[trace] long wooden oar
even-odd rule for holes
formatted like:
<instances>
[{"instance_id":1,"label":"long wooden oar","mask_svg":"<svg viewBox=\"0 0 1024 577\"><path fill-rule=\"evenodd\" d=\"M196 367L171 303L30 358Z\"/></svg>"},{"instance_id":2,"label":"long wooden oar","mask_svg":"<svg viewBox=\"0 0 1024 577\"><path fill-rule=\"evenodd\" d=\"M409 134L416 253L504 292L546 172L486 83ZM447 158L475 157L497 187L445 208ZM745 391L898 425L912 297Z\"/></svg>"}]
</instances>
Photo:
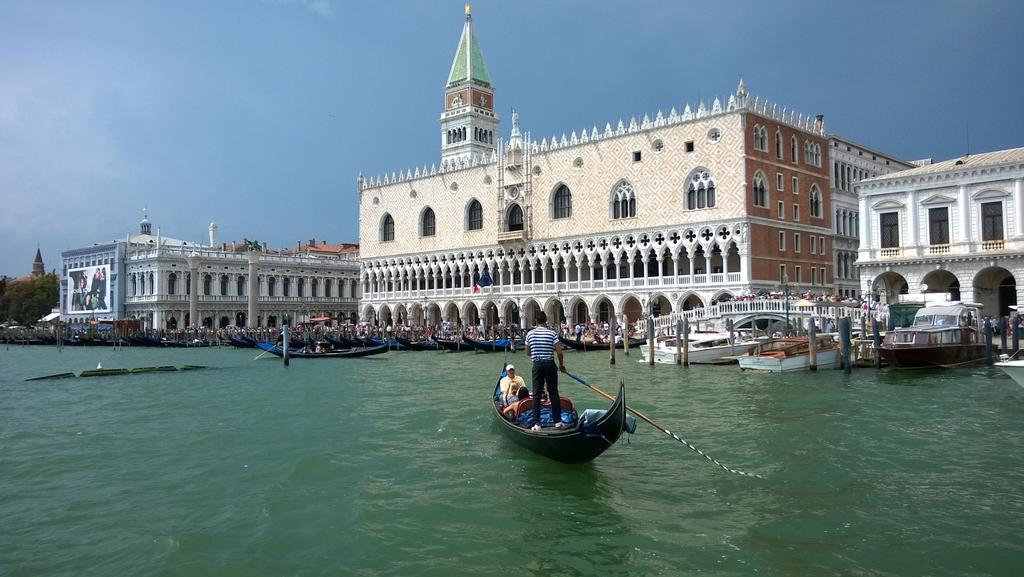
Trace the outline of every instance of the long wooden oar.
<instances>
[{"instance_id":1,"label":"long wooden oar","mask_svg":"<svg viewBox=\"0 0 1024 577\"><path fill-rule=\"evenodd\" d=\"M641 412L627 405L626 409L648 424L669 436L726 471L739 475L763 479L761 475L746 472L728 467L701 450L688 441L680 437L666 428L660 425ZM571 373L566 372L571 378L586 386L609 400L614 401L614 397L603 391L579 377Z\"/></svg>"}]
</instances>

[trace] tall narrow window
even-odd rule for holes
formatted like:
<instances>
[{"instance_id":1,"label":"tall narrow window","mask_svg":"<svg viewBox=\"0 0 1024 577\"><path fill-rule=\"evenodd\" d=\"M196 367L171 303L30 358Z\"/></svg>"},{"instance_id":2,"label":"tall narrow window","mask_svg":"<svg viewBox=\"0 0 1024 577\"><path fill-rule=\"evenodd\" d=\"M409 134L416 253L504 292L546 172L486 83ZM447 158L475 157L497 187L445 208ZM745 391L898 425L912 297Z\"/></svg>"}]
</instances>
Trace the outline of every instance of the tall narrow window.
<instances>
[{"instance_id":1,"label":"tall narrow window","mask_svg":"<svg viewBox=\"0 0 1024 577\"><path fill-rule=\"evenodd\" d=\"M798 152L798 142L795 136L791 138L791 157L793 163L799 163Z\"/></svg>"},{"instance_id":2,"label":"tall narrow window","mask_svg":"<svg viewBox=\"0 0 1024 577\"><path fill-rule=\"evenodd\" d=\"M783 138L781 132L777 131L775 134L775 153L777 159L783 159L784 154L783 149Z\"/></svg>"},{"instance_id":3,"label":"tall narrow window","mask_svg":"<svg viewBox=\"0 0 1024 577\"><path fill-rule=\"evenodd\" d=\"M759 173L754 176L752 187L753 206L768 208L768 195L767 188L764 177Z\"/></svg>"},{"instance_id":4,"label":"tall narrow window","mask_svg":"<svg viewBox=\"0 0 1024 577\"><path fill-rule=\"evenodd\" d=\"M823 201L822 196L817 186L818 185L812 185L810 192L810 216L814 218L822 218L823 212Z\"/></svg>"},{"instance_id":5,"label":"tall narrow window","mask_svg":"<svg viewBox=\"0 0 1024 577\"><path fill-rule=\"evenodd\" d=\"M786 251L786 235L784 231L779 231L779 251Z\"/></svg>"},{"instance_id":6,"label":"tall narrow window","mask_svg":"<svg viewBox=\"0 0 1024 577\"><path fill-rule=\"evenodd\" d=\"M435 236L436 232L436 217L434 211L428 206L423 212L421 223L421 236L426 237Z\"/></svg>"},{"instance_id":7,"label":"tall narrow window","mask_svg":"<svg viewBox=\"0 0 1024 577\"><path fill-rule=\"evenodd\" d=\"M521 207L517 204L512 204L507 214L507 231L519 231L523 230L524 226L523 212Z\"/></svg>"},{"instance_id":8,"label":"tall narrow window","mask_svg":"<svg viewBox=\"0 0 1024 577\"><path fill-rule=\"evenodd\" d=\"M798 253L801 252L801 233L794 233L794 252ZM812 239L813 242L813 236Z\"/></svg>"},{"instance_id":9,"label":"tall narrow window","mask_svg":"<svg viewBox=\"0 0 1024 577\"><path fill-rule=\"evenodd\" d=\"M981 204L982 228L982 240L987 241L1004 240L1003 229L1003 206L1002 202L990 202Z\"/></svg>"},{"instance_id":10,"label":"tall narrow window","mask_svg":"<svg viewBox=\"0 0 1024 577\"><path fill-rule=\"evenodd\" d=\"M483 228L483 216L482 207L478 200L473 199L467 208L467 230L479 230Z\"/></svg>"},{"instance_id":11,"label":"tall narrow window","mask_svg":"<svg viewBox=\"0 0 1024 577\"><path fill-rule=\"evenodd\" d=\"M381 224L380 235L381 241L390 241L394 240L394 220L392 216L386 213Z\"/></svg>"},{"instance_id":12,"label":"tall narrow window","mask_svg":"<svg viewBox=\"0 0 1024 577\"><path fill-rule=\"evenodd\" d=\"M716 201L716 192L715 183L713 178L707 170L701 170L694 173L690 180L687 192L687 208L690 210L708 208L714 208Z\"/></svg>"},{"instance_id":13,"label":"tall narrow window","mask_svg":"<svg viewBox=\"0 0 1024 577\"><path fill-rule=\"evenodd\" d=\"M636 217L636 194L632 185L627 182L619 184L614 193L612 200L613 205L612 212L615 219Z\"/></svg>"},{"instance_id":14,"label":"tall narrow window","mask_svg":"<svg viewBox=\"0 0 1024 577\"><path fill-rule=\"evenodd\" d=\"M929 224L929 243L932 245L944 245L949 244L949 228L948 207L942 207L938 208L932 208L928 210Z\"/></svg>"},{"instance_id":15,"label":"tall narrow window","mask_svg":"<svg viewBox=\"0 0 1024 577\"><path fill-rule=\"evenodd\" d=\"M572 198L570 189L563 184L556 189L553 199L552 212L552 218L556 219L567 218L571 217L572 213Z\"/></svg>"}]
</instances>

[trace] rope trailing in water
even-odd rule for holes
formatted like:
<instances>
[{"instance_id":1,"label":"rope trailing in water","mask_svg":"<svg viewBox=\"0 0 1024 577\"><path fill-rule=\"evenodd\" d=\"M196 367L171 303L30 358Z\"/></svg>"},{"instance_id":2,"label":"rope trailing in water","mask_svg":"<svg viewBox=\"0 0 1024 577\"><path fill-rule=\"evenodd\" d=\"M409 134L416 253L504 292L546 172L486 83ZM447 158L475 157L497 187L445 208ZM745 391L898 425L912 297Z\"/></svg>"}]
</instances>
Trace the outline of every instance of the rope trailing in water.
<instances>
[{"instance_id":1,"label":"rope trailing in water","mask_svg":"<svg viewBox=\"0 0 1024 577\"><path fill-rule=\"evenodd\" d=\"M641 412L627 405L626 409L648 424L669 436L685 446L713 463L722 469L728 472L743 476L764 479L761 475L747 472L729 467L723 464L688 441L680 437L666 428L660 425ZM572 378L603 396L607 399L614 401L614 397L585 381L581 378L571 373L566 373Z\"/></svg>"}]
</instances>

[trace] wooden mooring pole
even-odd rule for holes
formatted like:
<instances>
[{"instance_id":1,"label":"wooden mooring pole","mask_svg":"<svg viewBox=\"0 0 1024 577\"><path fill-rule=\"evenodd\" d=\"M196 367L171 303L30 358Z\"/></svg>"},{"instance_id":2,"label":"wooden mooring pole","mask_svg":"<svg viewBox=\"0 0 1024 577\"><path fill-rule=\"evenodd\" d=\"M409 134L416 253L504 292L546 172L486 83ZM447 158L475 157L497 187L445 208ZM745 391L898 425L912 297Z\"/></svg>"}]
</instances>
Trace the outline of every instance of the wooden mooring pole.
<instances>
[{"instance_id":1,"label":"wooden mooring pole","mask_svg":"<svg viewBox=\"0 0 1024 577\"><path fill-rule=\"evenodd\" d=\"M839 321L840 340L842 352L841 363L841 367L847 375L851 373L851 319L848 317L841 317Z\"/></svg>"},{"instance_id":2,"label":"wooden mooring pole","mask_svg":"<svg viewBox=\"0 0 1024 577\"><path fill-rule=\"evenodd\" d=\"M807 329L809 350L809 368L812 372L817 370L817 353L816 330L815 321L812 315L808 320L808 325Z\"/></svg>"},{"instance_id":3,"label":"wooden mooring pole","mask_svg":"<svg viewBox=\"0 0 1024 577\"><path fill-rule=\"evenodd\" d=\"M655 362L654 356L655 354L655 326L653 317L649 316L647 320L648 360L648 365L653 366Z\"/></svg>"}]
</instances>

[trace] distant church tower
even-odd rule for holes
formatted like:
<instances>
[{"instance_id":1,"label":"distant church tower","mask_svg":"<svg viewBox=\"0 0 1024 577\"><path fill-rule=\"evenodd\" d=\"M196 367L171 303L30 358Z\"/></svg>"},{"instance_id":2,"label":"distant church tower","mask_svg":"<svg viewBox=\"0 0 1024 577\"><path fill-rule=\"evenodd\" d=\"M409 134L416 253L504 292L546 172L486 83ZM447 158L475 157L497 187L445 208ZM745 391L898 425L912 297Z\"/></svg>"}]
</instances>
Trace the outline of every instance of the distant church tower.
<instances>
[{"instance_id":1,"label":"distant church tower","mask_svg":"<svg viewBox=\"0 0 1024 577\"><path fill-rule=\"evenodd\" d=\"M148 218L147 208L143 208L143 218L140 222L140 234L145 235L151 235L151 224Z\"/></svg>"},{"instance_id":2,"label":"distant church tower","mask_svg":"<svg viewBox=\"0 0 1024 577\"><path fill-rule=\"evenodd\" d=\"M37 246L37 253L33 262L32 273L32 277L39 277L45 274L43 261L40 250Z\"/></svg>"},{"instance_id":3,"label":"distant church tower","mask_svg":"<svg viewBox=\"0 0 1024 577\"><path fill-rule=\"evenodd\" d=\"M494 111L493 95L494 91L479 45L473 31L470 6L467 2L465 12L465 22L445 89L445 106L441 118L442 163L455 160L469 160L474 157L489 159L496 149L496 143L499 136L499 120Z\"/></svg>"}]
</instances>

